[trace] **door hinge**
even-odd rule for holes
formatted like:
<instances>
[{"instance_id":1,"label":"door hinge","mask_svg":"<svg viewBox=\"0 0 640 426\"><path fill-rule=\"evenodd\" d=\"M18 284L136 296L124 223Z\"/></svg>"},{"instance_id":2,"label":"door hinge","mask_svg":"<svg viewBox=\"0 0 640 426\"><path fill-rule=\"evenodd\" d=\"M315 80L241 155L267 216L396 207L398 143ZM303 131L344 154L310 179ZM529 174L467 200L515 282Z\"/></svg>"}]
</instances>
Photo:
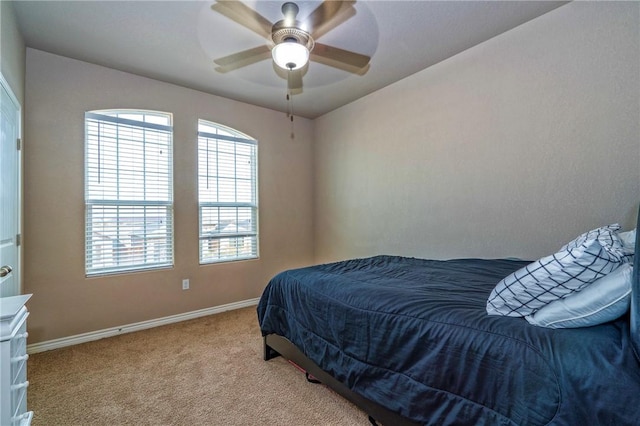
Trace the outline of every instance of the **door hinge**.
<instances>
[{"instance_id":1,"label":"door hinge","mask_svg":"<svg viewBox=\"0 0 640 426\"><path fill-rule=\"evenodd\" d=\"M16 237L16 245L19 246L21 245L21 234L17 234Z\"/></svg>"},{"instance_id":2,"label":"door hinge","mask_svg":"<svg viewBox=\"0 0 640 426\"><path fill-rule=\"evenodd\" d=\"M22 143L21 138L17 138L17 150L20 151L21 149L21 147Z\"/></svg>"}]
</instances>

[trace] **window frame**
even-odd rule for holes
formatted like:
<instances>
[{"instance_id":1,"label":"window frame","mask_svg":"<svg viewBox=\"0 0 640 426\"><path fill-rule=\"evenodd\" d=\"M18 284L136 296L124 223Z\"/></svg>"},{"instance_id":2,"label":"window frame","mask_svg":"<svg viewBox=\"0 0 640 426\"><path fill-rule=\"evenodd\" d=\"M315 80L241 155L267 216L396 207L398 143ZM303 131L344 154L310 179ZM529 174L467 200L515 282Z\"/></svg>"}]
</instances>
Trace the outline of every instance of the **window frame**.
<instances>
[{"instance_id":1,"label":"window frame","mask_svg":"<svg viewBox=\"0 0 640 426\"><path fill-rule=\"evenodd\" d=\"M166 112L136 109L110 109L85 111L85 183L85 276L92 277L172 268L174 264L175 245L174 224L173 151L173 114ZM134 152L137 143L143 146L143 167L138 169L138 163L127 169L123 166L125 155L121 150ZM147 159L146 148L155 143L159 149L158 162L163 166L156 171L146 163ZM108 244L100 244L96 229L102 230L103 239L111 242L111 250L107 249L110 261L96 259ZM96 182L100 183L100 173L112 180L108 189L102 189L103 196L95 196L101 191L96 184L95 172L99 175ZM139 187L138 180L132 179L133 185L126 186L126 174L139 174L144 184ZM117 147L109 153L106 147L108 142L101 148L101 138L107 138ZM116 136L106 133L105 126L113 126ZM101 213L103 217L102 226L93 221ZM156 190L146 182L161 182ZM141 131L142 137L135 140L133 136L136 131ZM141 231L134 234L134 224L141 225ZM116 193L113 199L105 196L107 192ZM131 132L131 140L122 135L127 131ZM121 219L125 213L130 216L128 222ZM104 166L109 160L115 161L108 166ZM155 213L154 219L149 218L150 213ZM142 121L130 117L140 116ZM130 242L128 250L124 241ZM164 156L166 160L159 160Z\"/></svg>"},{"instance_id":2,"label":"window frame","mask_svg":"<svg viewBox=\"0 0 640 426\"><path fill-rule=\"evenodd\" d=\"M258 141L235 129L208 120L198 119L198 128L197 161L198 161L197 180L198 214L198 259L200 265L205 265L259 259L259 207L258 162ZM211 175L207 165L207 171L203 173L202 164L203 138L207 143L220 141L234 144L234 165L235 169L234 188L236 192L236 199L232 201L203 201L203 177L207 179L208 183L211 178L218 185L223 178L220 174L215 176ZM220 230L219 232L205 231L205 217L210 217L204 214L206 209L218 209L219 215L223 208L228 212L235 209L238 216L241 208L245 213L245 217L249 217L249 229L240 230L240 224L235 224L236 231L227 232ZM238 163L238 156L251 158L250 177L251 196L249 201L238 201L238 180L248 180L237 177ZM236 255L222 255L222 243L227 243L227 251L236 250ZM248 155L237 154L239 146L250 149ZM217 155L222 152L219 147L211 150L207 144L206 153L213 152ZM248 254L240 253L241 248L248 245L250 249ZM211 254L208 257L205 253L206 247L212 252L218 251L218 256ZM221 198L219 192L216 197Z\"/></svg>"}]
</instances>

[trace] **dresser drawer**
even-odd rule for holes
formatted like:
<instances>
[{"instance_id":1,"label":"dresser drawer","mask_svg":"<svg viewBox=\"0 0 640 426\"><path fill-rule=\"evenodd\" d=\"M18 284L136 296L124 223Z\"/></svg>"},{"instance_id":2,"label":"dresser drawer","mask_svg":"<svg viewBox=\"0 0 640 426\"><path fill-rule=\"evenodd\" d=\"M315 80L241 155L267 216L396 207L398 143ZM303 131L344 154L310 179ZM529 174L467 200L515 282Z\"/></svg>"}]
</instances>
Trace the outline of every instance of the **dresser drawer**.
<instances>
[{"instance_id":1,"label":"dresser drawer","mask_svg":"<svg viewBox=\"0 0 640 426\"><path fill-rule=\"evenodd\" d=\"M20 416L26 412L26 403L27 389L29 385L29 381L26 381L11 385L10 390L11 394L12 408L13 406L12 418L16 418Z\"/></svg>"},{"instance_id":2,"label":"dresser drawer","mask_svg":"<svg viewBox=\"0 0 640 426\"><path fill-rule=\"evenodd\" d=\"M29 357L28 353L23 355L11 357L10 361L11 367L11 383L12 385L24 382L27 376L26 373L27 361Z\"/></svg>"},{"instance_id":3,"label":"dresser drawer","mask_svg":"<svg viewBox=\"0 0 640 426\"><path fill-rule=\"evenodd\" d=\"M11 357L14 357L26 354L27 339L28 335L26 330L27 324L26 320L29 314L27 311L22 317L15 332L11 337L10 342L10 349Z\"/></svg>"},{"instance_id":4,"label":"dresser drawer","mask_svg":"<svg viewBox=\"0 0 640 426\"><path fill-rule=\"evenodd\" d=\"M33 417L33 413L34 412L30 411L14 417L12 419L12 426L30 426Z\"/></svg>"}]
</instances>

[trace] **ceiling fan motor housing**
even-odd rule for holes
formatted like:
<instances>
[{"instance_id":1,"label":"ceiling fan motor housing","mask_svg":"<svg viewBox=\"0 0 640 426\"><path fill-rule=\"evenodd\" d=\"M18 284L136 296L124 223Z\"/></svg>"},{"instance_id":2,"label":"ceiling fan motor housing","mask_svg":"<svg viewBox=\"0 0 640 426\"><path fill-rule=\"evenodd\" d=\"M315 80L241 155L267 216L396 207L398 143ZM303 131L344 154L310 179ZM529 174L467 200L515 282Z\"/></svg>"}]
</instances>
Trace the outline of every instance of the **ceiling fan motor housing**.
<instances>
[{"instance_id":1,"label":"ceiling fan motor housing","mask_svg":"<svg viewBox=\"0 0 640 426\"><path fill-rule=\"evenodd\" d=\"M273 25L272 32L272 40L276 45L283 42L296 42L306 47L309 52L314 48L314 41L309 33L299 28L300 24L297 20L294 27L285 25L285 21L283 20Z\"/></svg>"}]
</instances>

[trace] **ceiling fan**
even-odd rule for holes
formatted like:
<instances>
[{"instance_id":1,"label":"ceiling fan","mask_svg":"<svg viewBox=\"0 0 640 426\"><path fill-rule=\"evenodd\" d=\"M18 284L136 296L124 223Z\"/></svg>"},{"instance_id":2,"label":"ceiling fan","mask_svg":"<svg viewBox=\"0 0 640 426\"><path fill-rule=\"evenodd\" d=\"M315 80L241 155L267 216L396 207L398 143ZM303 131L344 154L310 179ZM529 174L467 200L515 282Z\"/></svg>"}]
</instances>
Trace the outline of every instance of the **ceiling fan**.
<instances>
[{"instance_id":1,"label":"ceiling fan","mask_svg":"<svg viewBox=\"0 0 640 426\"><path fill-rule=\"evenodd\" d=\"M284 18L273 24L257 12L238 0L218 0L211 8L268 40L266 44L216 59L217 71L224 73L267 59L272 58L277 67L287 73L289 91L302 88L302 75L305 70L309 60L313 61L352 73L362 75L367 72L371 58L365 55L320 43L316 41L325 34L355 15L354 0L325 0L305 19L301 21L296 19L299 9L294 2L285 2L281 8Z\"/></svg>"}]
</instances>

